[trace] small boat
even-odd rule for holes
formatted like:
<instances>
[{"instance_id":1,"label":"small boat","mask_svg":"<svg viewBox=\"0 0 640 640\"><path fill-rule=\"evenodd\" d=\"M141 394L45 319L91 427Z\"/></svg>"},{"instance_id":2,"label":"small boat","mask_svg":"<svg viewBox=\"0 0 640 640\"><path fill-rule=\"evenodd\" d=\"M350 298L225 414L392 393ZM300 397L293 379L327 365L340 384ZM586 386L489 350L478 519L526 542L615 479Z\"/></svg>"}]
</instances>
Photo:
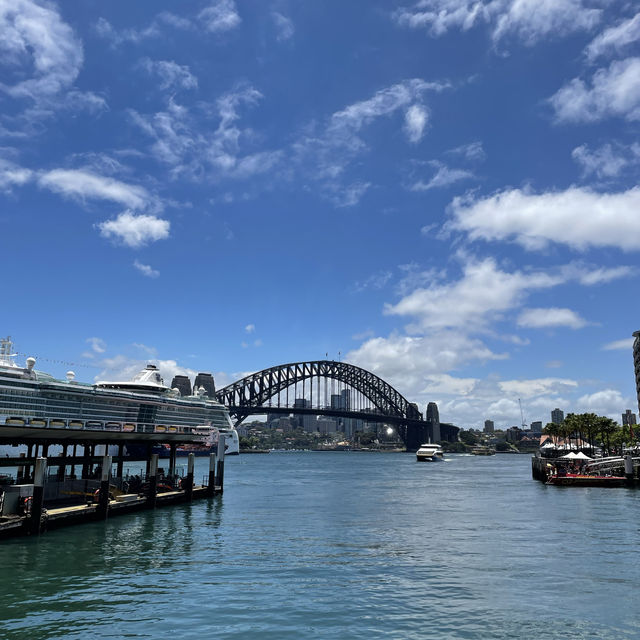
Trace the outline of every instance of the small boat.
<instances>
[{"instance_id":1,"label":"small boat","mask_svg":"<svg viewBox=\"0 0 640 640\"><path fill-rule=\"evenodd\" d=\"M29 425L35 427L45 427L47 426L47 422L45 419L37 418L33 418L29 421Z\"/></svg>"},{"instance_id":2,"label":"small boat","mask_svg":"<svg viewBox=\"0 0 640 640\"><path fill-rule=\"evenodd\" d=\"M50 427L60 428L64 428L67 426L65 421L64 420L56 419L52 419L48 422Z\"/></svg>"},{"instance_id":3,"label":"small boat","mask_svg":"<svg viewBox=\"0 0 640 640\"><path fill-rule=\"evenodd\" d=\"M617 487L624 486L626 481L625 477L621 476L602 476L578 474L569 474L563 475L551 475L546 482L547 485L562 486L602 487Z\"/></svg>"},{"instance_id":4,"label":"small boat","mask_svg":"<svg viewBox=\"0 0 640 640\"><path fill-rule=\"evenodd\" d=\"M125 432L134 432L135 430L135 424L131 423L124 423L122 429Z\"/></svg>"},{"instance_id":5,"label":"small boat","mask_svg":"<svg viewBox=\"0 0 640 640\"><path fill-rule=\"evenodd\" d=\"M8 417L10 418L6 418L5 423L6 425L19 426L24 426L26 421L22 418L18 417Z\"/></svg>"},{"instance_id":6,"label":"small boat","mask_svg":"<svg viewBox=\"0 0 640 640\"><path fill-rule=\"evenodd\" d=\"M165 425L160 424L155 426L155 432L158 433L166 433L167 431L167 426Z\"/></svg>"},{"instance_id":7,"label":"small boat","mask_svg":"<svg viewBox=\"0 0 640 640\"><path fill-rule=\"evenodd\" d=\"M109 431L113 431L120 432L122 428L121 424L118 422L107 422L105 425L105 430Z\"/></svg>"},{"instance_id":8,"label":"small boat","mask_svg":"<svg viewBox=\"0 0 640 640\"><path fill-rule=\"evenodd\" d=\"M434 461L442 458L442 454L442 450L440 446L436 444L422 444L418 450L416 454L417 461L421 461L426 462ZM440 453L441 455L437 455Z\"/></svg>"},{"instance_id":9,"label":"small boat","mask_svg":"<svg viewBox=\"0 0 640 640\"><path fill-rule=\"evenodd\" d=\"M102 430L104 427L103 423L99 421L87 421L85 425L86 430L87 429L96 430Z\"/></svg>"},{"instance_id":10,"label":"small boat","mask_svg":"<svg viewBox=\"0 0 640 640\"><path fill-rule=\"evenodd\" d=\"M72 428L81 429L84 427L84 423L81 421L74 420L70 420L68 424L69 428Z\"/></svg>"}]
</instances>

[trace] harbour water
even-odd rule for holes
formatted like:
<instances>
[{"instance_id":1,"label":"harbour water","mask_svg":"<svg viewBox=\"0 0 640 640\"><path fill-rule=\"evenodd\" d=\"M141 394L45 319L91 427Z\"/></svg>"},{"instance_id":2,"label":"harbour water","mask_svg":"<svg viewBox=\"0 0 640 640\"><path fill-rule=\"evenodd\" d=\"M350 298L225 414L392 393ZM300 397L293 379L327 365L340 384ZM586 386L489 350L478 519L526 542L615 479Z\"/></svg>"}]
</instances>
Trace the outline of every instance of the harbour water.
<instances>
[{"instance_id":1,"label":"harbour water","mask_svg":"<svg viewBox=\"0 0 640 640\"><path fill-rule=\"evenodd\" d=\"M640 563L640 490L548 487L531 479L529 456L449 456L445 463L417 464L412 454L275 452L227 458L223 497L50 532L38 538L6 540L0 544L0 639L161 638L297 639L540 638L603 639L640 637L638 570ZM196 481L206 474L206 460L197 460Z\"/></svg>"}]
</instances>

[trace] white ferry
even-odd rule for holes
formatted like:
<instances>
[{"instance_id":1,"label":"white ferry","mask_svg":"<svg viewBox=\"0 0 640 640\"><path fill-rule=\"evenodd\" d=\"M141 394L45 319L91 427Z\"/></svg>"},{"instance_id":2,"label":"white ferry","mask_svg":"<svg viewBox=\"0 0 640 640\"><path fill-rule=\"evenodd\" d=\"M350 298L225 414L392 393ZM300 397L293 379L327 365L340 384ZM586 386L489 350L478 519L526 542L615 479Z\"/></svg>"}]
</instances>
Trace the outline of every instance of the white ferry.
<instances>
[{"instance_id":1,"label":"white ferry","mask_svg":"<svg viewBox=\"0 0 640 640\"><path fill-rule=\"evenodd\" d=\"M77 382L73 372L68 372L65 380L59 380L46 373L35 370L35 358L27 358L25 367L17 366L10 338L0 339L0 438L17 427L50 430L81 430L153 434L193 435L195 426L213 427L219 430L235 431L227 408L215 400L215 389L212 374L197 374L195 391L191 394L191 382L184 376L176 376L183 391L166 386L156 366L150 363L130 381L104 381L93 384ZM199 380L207 385L208 389L201 385L197 386Z\"/></svg>"},{"instance_id":2,"label":"white ferry","mask_svg":"<svg viewBox=\"0 0 640 640\"><path fill-rule=\"evenodd\" d=\"M436 461L444 459L444 453L440 445L436 444L429 444L422 444L416 453L417 461L426 462Z\"/></svg>"}]
</instances>

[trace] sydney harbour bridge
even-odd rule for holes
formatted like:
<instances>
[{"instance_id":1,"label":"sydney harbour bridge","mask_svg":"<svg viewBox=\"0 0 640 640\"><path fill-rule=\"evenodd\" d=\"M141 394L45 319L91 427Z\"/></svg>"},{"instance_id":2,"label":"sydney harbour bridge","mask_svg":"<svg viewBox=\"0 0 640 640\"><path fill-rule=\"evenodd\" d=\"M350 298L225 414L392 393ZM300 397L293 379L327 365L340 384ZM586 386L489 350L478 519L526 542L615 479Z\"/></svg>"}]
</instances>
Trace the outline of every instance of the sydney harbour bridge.
<instances>
[{"instance_id":1,"label":"sydney harbour bridge","mask_svg":"<svg viewBox=\"0 0 640 640\"><path fill-rule=\"evenodd\" d=\"M345 362L321 360L283 364L254 373L217 391L216 396L217 400L228 407L231 415L237 425L250 415L269 414L336 417L344 421L362 421L357 423L376 423L393 426L409 451L416 450L423 442L457 441L458 428L452 424L440 423L436 404L430 403L425 419L417 405L408 401L401 393L379 377L369 371Z\"/></svg>"}]
</instances>

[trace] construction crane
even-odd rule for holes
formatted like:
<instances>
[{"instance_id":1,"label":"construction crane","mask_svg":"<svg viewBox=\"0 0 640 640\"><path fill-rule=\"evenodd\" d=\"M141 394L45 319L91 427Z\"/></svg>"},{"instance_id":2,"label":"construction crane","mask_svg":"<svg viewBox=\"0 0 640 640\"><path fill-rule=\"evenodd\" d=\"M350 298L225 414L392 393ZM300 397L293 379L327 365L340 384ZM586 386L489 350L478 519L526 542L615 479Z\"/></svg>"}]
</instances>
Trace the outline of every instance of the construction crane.
<instances>
[{"instance_id":1,"label":"construction crane","mask_svg":"<svg viewBox=\"0 0 640 640\"><path fill-rule=\"evenodd\" d=\"M523 411L521 401L519 397L518 400L521 414L521 418L522 430L526 430L527 424L525 421Z\"/></svg>"}]
</instances>

